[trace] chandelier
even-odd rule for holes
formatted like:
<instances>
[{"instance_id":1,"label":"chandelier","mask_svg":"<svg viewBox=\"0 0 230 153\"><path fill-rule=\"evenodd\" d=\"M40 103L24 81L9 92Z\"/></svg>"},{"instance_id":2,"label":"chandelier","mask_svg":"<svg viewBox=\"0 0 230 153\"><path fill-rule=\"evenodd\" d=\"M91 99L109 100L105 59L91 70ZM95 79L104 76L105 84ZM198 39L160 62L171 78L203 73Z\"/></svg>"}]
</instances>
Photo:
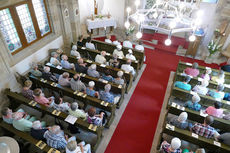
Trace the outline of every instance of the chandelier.
<instances>
[{"instance_id":1,"label":"chandelier","mask_svg":"<svg viewBox=\"0 0 230 153\"><path fill-rule=\"evenodd\" d=\"M190 33L189 40L194 42L196 38L195 33L200 27L202 23L201 16L202 18L203 12L204 11L199 10L199 5L200 1L198 0L156 0L155 4L149 9L141 9L139 8L140 4L140 0L136 0L135 3L136 8L134 13L130 14L132 10L129 6L126 10L127 12L127 19L125 23L125 28L127 29L129 28L131 23L130 21L134 21L138 26L138 33L137 31L136 36L139 40L142 36L142 30L145 29L149 29L154 30L158 32L164 33L168 35L168 37L165 41L165 45L169 46L170 44L171 46L171 36L176 33L184 32L188 32Z\"/></svg>"}]
</instances>

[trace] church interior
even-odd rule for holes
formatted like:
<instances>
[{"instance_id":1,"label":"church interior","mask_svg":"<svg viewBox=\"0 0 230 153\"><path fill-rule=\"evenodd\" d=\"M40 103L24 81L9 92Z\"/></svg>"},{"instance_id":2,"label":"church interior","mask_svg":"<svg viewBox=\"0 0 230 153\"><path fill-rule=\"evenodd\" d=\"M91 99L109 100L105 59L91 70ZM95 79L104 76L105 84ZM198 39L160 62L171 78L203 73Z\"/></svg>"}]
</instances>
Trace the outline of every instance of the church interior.
<instances>
[{"instance_id":1,"label":"church interior","mask_svg":"<svg viewBox=\"0 0 230 153\"><path fill-rule=\"evenodd\" d=\"M230 153L230 0L0 0L0 7L0 77L0 153Z\"/></svg>"}]
</instances>

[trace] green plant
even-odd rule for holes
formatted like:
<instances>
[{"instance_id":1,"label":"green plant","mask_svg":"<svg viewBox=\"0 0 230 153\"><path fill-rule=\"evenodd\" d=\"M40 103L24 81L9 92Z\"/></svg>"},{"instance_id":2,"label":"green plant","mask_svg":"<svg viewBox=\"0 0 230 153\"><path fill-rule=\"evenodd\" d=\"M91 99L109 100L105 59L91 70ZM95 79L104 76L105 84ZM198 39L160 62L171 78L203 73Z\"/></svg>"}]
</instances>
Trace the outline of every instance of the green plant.
<instances>
[{"instance_id":1,"label":"green plant","mask_svg":"<svg viewBox=\"0 0 230 153\"><path fill-rule=\"evenodd\" d=\"M216 53L218 50L219 52L222 46L222 44L219 44L219 39L215 41L213 39L210 43L209 41L208 47L207 45L210 55L208 56L214 55L212 54Z\"/></svg>"},{"instance_id":2,"label":"green plant","mask_svg":"<svg viewBox=\"0 0 230 153\"><path fill-rule=\"evenodd\" d=\"M131 26L126 30L126 34L127 36L133 34L135 30L135 26Z\"/></svg>"}]
</instances>

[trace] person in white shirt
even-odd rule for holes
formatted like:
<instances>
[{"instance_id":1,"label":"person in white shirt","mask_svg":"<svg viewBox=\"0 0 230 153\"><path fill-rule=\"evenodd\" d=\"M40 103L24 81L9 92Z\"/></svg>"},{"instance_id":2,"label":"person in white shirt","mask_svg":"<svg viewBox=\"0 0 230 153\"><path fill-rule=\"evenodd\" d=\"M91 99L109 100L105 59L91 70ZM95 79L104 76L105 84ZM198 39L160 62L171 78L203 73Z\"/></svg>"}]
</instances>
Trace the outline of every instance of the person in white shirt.
<instances>
[{"instance_id":1,"label":"person in white shirt","mask_svg":"<svg viewBox=\"0 0 230 153\"><path fill-rule=\"evenodd\" d=\"M133 76L136 74L136 73L134 69L131 65L131 61L129 58L127 61L127 64L122 64L121 69L127 72L131 72Z\"/></svg>"},{"instance_id":2,"label":"person in white shirt","mask_svg":"<svg viewBox=\"0 0 230 153\"><path fill-rule=\"evenodd\" d=\"M88 37L87 40L86 44L86 48L90 49L95 50L95 46L91 41L91 37Z\"/></svg>"},{"instance_id":3,"label":"person in white shirt","mask_svg":"<svg viewBox=\"0 0 230 153\"><path fill-rule=\"evenodd\" d=\"M133 48L133 46L131 42L130 42L128 38L123 42L123 47L132 48Z\"/></svg>"},{"instance_id":4,"label":"person in white shirt","mask_svg":"<svg viewBox=\"0 0 230 153\"><path fill-rule=\"evenodd\" d=\"M71 136L68 140L66 147L66 153L91 153L91 148L90 144L85 144L85 143L83 140L81 143L77 144L76 139L76 138L74 135L72 138Z\"/></svg>"},{"instance_id":5,"label":"person in white shirt","mask_svg":"<svg viewBox=\"0 0 230 153\"><path fill-rule=\"evenodd\" d=\"M126 58L132 60L136 60L135 55L134 57L133 52L130 48L128 51L128 54L126 54Z\"/></svg>"},{"instance_id":6,"label":"person in white shirt","mask_svg":"<svg viewBox=\"0 0 230 153\"><path fill-rule=\"evenodd\" d=\"M50 63L55 66L61 65L60 61L57 59L58 55L56 52L52 52L51 54Z\"/></svg>"},{"instance_id":7,"label":"person in white shirt","mask_svg":"<svg viewBox=\"0 0 230 153\"><path fill-rule=\"evenodd\" d=\"M106 52L104 51L102 51L100 55L99 53L95 58L95 62L102 64L106 64L106 60L105 55L106 57Z\"/></svg>"},{"instance_id":8,"label":"person in white shirt","mask_svg":"<svg viewBox=\"0 0 230 153\"><path fill-rule=\"evenodd\" d=\"M209 81L205 79L203 81L202 79L201 85L196 85L193 89L193 91L197 93L202 95L206 95L207 94L209 89L206 87L209 85Z\"/></svg>"},{"instance_id":9,"label":"person in white shirt","mask_svg":"<svg viewBox=\"0 0 230 153\"><path fill-rule=\"evenodd\" d=\"M81 58L81 56L79 52L77 51L77 47L78 46L74 45L72 47L71 54L70 52L71 55L76 57L77 59Z\"/></svg>"},{"instance_id":10,"label":"person in white shirt","mask_svg":"<svg viewBox=\"0 0 230 153\"><path fill-rule=\"evenodd\" d=\"M108 35L107 36L105 40L106 43L108 43L112 44L111 37L112 36Z\"/></svg>"},{"instance_id":11,"label":"person in white shirt","mask_svg":"<svg viewBox=\"0 0 230 153\"><path fill-rule=\"evenodd\" d=\"M117 55L118 58L124 58L124 55L122 49L121 51L122 47L121 45L117 45L116 47L118 48L114 50L113 55Z\"/></svg>"},{"instance_id":12,"label":"person in white shirt","mask_svg":"<svg viewBox=\"0 0 230 153\"><path fill-rule=\"evenodd\" d=\"M139 41L138 45L135 46L135 49L139 51L142 51L143 53L144 49L144 48L142 44L144 43L141 41Z\"/></svg>"},{"instance_id":13,"label":"person in white shirt","mask_svg":"<svg viewBox=\"0 0 230 153\"><path fill-rule=\"evenodd\" d=\"M117 46L117 45L121 45L121 44L118 40L114 40L113 43L113 44Z\"/></svg>"}]
</instances>

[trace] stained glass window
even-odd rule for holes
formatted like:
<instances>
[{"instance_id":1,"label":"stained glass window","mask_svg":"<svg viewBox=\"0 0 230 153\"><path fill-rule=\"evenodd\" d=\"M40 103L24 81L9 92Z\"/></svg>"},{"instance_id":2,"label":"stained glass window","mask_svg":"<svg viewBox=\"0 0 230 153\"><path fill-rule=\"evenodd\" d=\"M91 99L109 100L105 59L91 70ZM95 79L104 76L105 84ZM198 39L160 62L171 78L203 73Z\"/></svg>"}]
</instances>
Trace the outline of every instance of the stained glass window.
<instances>
[{"instance_id":1,"label":"stained glass window","mask_svg":"<svg viewBox=\"0 0 230 153\"><path fill-rule=\"evenodd\" d=\"M1 31L7 45L9 50L12 52L22 47L22 45L17 32L13 21L12 18L12 17L8 8L6 9L0 10L0 25Z\"/></svg>"},{"instance_id":2,"label":"stained glass window","mask_svg":"<svg viewBox=\"0 0 230 153\"><path fill-rule=\"evenodd\" d=\"M36 35L36 34L33 24L27 4L22 4L24 5L17 6L16 8L18 15L20 19L21 24L25 35L28 43L32 42L33 41L37 38Z\"/></svg>"},{"instance_id":3,"label":"stained glass window","mask_svg":"<svg viewBox=\"0 0 230 153\"><path fill-rule=\"evenodd\" d=\"M48 19L47 14L43 0L32 0L33 5L35 13L39 27L39 28L41 32L41 36L42 36L47 33L51 31L50 30Z\"/></svg>"}]
</instances>

